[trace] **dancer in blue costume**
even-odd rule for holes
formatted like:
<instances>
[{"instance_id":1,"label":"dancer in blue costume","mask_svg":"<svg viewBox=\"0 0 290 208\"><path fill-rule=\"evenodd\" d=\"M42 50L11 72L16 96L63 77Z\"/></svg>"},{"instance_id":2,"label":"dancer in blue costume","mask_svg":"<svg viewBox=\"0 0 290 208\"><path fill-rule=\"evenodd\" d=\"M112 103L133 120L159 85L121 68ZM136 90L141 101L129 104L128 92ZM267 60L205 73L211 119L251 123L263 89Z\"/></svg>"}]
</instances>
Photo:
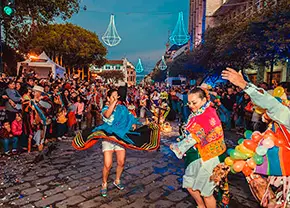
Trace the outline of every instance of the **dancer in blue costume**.
<instances>
[{"instance_id":1,"label":"dancer in blue costume","mask_svg":"<svg viewBox=\"0 0 290 208\"><path fill-rule=\"evenodd\" d=\"M129 133L135 133L129 130L135 130L138 123L136 119L128 110L125 105L119 105L118 97L119 98L117 90L112 89L107 92L107 102L105 107L103 108L102 113L104 124L95 128L93 131L97 131L102 130L109 134L114 134L121 138L125 141L130 144L135 144L127 135ZM101 193L103 197L107 197L107 189L108 185L107 182L110 170L112 166L113 158L113 153L116 152L117 162L116 174L116 178L112 185L116 186L120 190L124 189L120 179L123 171L125 160L126 153L124 148L117 144L106 140L102 142L102 149L104 156L103 177Z\"/></svg>"}]
</instances>

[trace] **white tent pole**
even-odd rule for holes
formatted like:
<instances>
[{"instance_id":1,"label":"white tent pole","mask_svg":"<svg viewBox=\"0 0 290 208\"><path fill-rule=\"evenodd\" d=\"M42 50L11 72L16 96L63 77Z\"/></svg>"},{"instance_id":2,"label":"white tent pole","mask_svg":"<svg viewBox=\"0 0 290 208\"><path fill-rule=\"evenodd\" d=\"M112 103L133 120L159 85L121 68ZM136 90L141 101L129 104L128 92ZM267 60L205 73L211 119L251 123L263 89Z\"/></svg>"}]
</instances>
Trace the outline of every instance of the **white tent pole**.
<instances>
[{"instance_id":1,"label":"white tent pole","mask_svg":"<svg viewBox=\"0 0 290 208\"><path fill-rule=\"evenodd\" d=\"M19 62L17 62L17 77L19 75L19 71L21 63Z\"/></svg>"}]
</instances>

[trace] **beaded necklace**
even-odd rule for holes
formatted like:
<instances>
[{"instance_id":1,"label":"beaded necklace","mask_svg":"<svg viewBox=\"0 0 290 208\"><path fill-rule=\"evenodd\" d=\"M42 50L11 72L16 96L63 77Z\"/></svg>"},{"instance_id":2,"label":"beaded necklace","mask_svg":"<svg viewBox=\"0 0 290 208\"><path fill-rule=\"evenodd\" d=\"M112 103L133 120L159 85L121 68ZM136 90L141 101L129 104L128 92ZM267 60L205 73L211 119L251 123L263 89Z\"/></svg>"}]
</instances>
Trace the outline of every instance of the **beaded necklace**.
<instances>
[{"instance_id":1,"label":"beaded necklace","mask_svg":"<svg viewBox=\"0 0 290 208\"><path fill-rule=\"evenodd\" d=\"M204 114L204 112L210 105L210 101L207 102L200 108L195 112L192 112L189 117L188 120L189 122L191 118L202 114L203 112Z\"/></svg>"}]
</instances>

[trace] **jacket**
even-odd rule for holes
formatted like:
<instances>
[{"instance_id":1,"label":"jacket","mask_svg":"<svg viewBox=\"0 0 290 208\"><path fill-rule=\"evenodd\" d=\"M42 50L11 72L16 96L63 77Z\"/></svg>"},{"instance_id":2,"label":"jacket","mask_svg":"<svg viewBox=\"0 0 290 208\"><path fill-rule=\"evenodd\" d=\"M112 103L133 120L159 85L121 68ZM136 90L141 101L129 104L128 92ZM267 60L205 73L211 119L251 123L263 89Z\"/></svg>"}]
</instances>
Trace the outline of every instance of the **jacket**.
<instances>
[{"instance_id":1,"label":"jacket","mask_svg":"<svg viewBox=\"0 0 290 208\"><path fill-rule=\"evenodd\" d=\"M12 130L12 134L15 136L20 136L22 133L22 121L18 121L14 120L11 125Z\"/></svg>"}]
</instances>

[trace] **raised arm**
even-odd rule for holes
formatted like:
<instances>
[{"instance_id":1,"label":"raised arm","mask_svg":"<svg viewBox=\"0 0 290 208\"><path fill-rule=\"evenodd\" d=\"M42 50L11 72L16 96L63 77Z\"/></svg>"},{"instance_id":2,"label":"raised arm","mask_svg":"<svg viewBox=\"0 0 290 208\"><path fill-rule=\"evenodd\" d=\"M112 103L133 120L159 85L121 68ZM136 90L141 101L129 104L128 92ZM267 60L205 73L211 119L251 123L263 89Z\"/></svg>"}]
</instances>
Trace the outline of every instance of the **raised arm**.
<instances>
[{"instance_id":1,"label":"raised arm","mask_svg":"<svg viewBox=\"0 0 290 208\"><path fill-rule=\"evenodd\" d=\"M273 120L284 125L288 129L290 129L290 109L282 104L278 100L268 93L262 89L258 88L254 85L245 81L241 73L242 72L236 72L234 69L228 68L222 72L222 78L228 80L235 85L240 87L249 95L253 102L254 103L262 108L267 110L267 115Z\"/></svg>"}]
</instances>

